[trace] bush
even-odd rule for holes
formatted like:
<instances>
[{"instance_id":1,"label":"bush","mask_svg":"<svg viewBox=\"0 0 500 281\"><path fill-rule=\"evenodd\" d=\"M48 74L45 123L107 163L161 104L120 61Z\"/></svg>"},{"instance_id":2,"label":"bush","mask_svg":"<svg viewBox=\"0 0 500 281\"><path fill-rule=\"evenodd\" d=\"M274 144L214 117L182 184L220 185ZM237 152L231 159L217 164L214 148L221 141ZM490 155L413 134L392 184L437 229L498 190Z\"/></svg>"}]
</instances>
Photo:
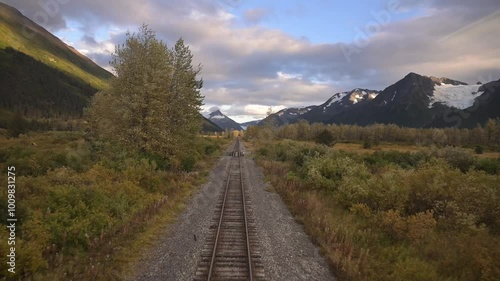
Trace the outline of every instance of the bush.
<instances>
[{"instance_id":1,"label":"bush","mask_svg":"<svg viewBox=\"0 0 500 281\"><path fill-rule=\"evenodd\" d=\"M480 159L475 163L476 170L484 171L489 174L494 175L500 175L500 159L495 159L483 158L485 159Z\"/></svg>"},{"instance_id":2,"label":"bush","mask_svg":"<svg viewBox=\"0 0 500 281\"><path fill-rule=\"evenodd\" d=\"M449 146L442 149L433 149L430 154L431 156L444 159L453 167L459 169L463 172L467 171L475 164L475 159L472 154L468 151L464 149L452 147Z\"/></svg>"},{"instance_id":3,"label":"bush","mask_svg":"<svg viewBox=\"0 0 500 281\"><path fill-rule=\"evenodd\" d=\"M382 167L392 163L396 164L401 167L406 169L413 168L417 167L420 162L428 160L428 157L423 153L402 152L394 151L376 151L372 154L367 155L363 158L367 164L372 165L376 167Z\"/></svg>"},{"instance_id":4,"label":"bush","mask_svg":"<svg viewBox=\"0 0 500 281\"><path fill-rule=\"evenodd\" d=\"M483 154L484 150L483 147L478 145L479 146L476 146L474 150L476 154Z\"/></svg>"},{"instance_id":5,"label":"bush","mask_svg":"<svg viewBox=\"0 0 500 281\"><path fill-rule=\"evenodd\" d=\"M384 232L394 239L400 240L405 238L407 230L406 221L401 215L399 211L395 210L389 210L381 214L380 225Z\"/></svg>"},{"instance_id":6,"label":"bush","mask_svg":"<svg viewBox=\"0 0 500 281\"><path fill-rule=\"evenodd\" d=\"M157 168L164 171L170 168L171 168L171 164L169 160L166 158L158 154L152 153L145 153L144 156L148 161L152 163L154 162Z\"/></svg>"},{"instance_id":7,"label":"bush","mask_svg":"<svg viewBox=\"0 0 500 281\"><path fill-rule=\"evenodd\" d=\"M330 131L326 129L324 129L315 137L315 141L316 143L325 145L329 147L333 146L336 142L336 140L334 134Z\"/></svg>"},{"instance_id":8,"label":"bush","mask_svg":"<svg viewBox=\"0 0 500 281\"><path fill-rule=\"evenodd\" d=\"M436 225L436 220L435 220L431 211L424 212L418 213L407 218L407 237L410 241L419 243L423 241L434 229Z\"/></svg>"},{"instance_id":9,"label":"bush","mask_svg":"<svg viewBox=\"0 0 500 281\"><path fill-rule=\"evenodd\" d=\"M11 138L17 138L22 134L24 134L28 132L28 121L24 119L22 115L18 113L16 113L12 118L9 123L7 129L7 136Z\"/></svg>"},{"instance_id":10,"label":"bush","mask_svg":"<svg viewBox=\"0 0 500 281\"><path fill-rule=\"evenodd\" d=\"M188 156L184 156L181 161L181 166L183 171L189 172L193 171L196 163L196 157L193 155L186 155Z\"/></svg>"}]
</instances>

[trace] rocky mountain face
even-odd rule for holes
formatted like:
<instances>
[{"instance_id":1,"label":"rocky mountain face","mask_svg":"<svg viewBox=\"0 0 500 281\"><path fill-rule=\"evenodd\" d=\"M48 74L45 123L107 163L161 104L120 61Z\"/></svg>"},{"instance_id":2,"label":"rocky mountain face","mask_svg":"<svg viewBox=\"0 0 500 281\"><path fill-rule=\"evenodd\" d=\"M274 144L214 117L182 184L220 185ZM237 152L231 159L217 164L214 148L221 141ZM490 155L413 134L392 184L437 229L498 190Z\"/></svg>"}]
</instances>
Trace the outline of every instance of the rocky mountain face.
<instances>
[{"instance_id":1,"label":"rocky mountain face","mask_svg":"<svg viewBox=\"0 0 500 281\"><path fill-rule=\"evenodd\" d=\"M219 111L221 110L217 110L209 114L208 119L219 126L221 128L225 130L227 129L230 130L243 130L239 123L236 122Z\"/></svg>"},{"instance_id":2,"label":"rocky mountain face","mask_svg":"<svg viewBox=\"0 0 500 281\"><path fill-rule=\"evenodd\" d=\"M324 103L318 106L314 107L308 112L303 115L302 118L311 122L320 122L324 123L329 121L337 116L342 113L349 110L354 107L361 107L366 104L369 103L378 96L379 92L374 90L364 89L355 89L348 92L337 93L330 98Z\"/></svg>"},{"instance_id":3,"label":"rocky mountain face","mask_svg":"<svg viewBox=\"0 0 500 281\"><path fill-rule=\"evenodd\" d=\"M498 80L483 84L475 84L479 87L473 100L461 108L453 107L446 108L428 127L458 127L471 128L475 127L479 124L484 125L489 118L493 119L500 118L500 80Z\"/></svg>"},{"instance_id":4,"label":"rocky mountain face","mask_svg":"<svg viewBox=\"0 0 500 281\"><path fill-rule=\"evenodd\" d=\"M483 124L490 118L496 118L500 116L499 89L499 81L482 84L468 85L463 82L445 78L429 77L410 72L404 78L389 86L382 91L363 89L358 89L348 92L338 93L334 95L324 103L318 106L310 106L305 114L297 115L285 115L287 122L279 122L275 125L281 125L296 122L300 119L313 123L318 122L332 124L349 124L368 125L377 123L392 124L408 127L473 127L478 124ZM269 120L281 120L279 114L294 109L285 109L268 117Z\"/></svg>"},{"instance_id":5,"label":"rocky mountain face","mask_svg":"<svg viewBox=\"0 0 500 281\"><path fill-rule=\"evenodd\" d=\"M266 117L266 118L259 122L258 125L262 125L267 124L275 126L280 126L295 122L302 119L304 115L312 110L318 106L308 106L310 107L296 108L289 108L283 109Z\"/></svg>"}]
</instances>

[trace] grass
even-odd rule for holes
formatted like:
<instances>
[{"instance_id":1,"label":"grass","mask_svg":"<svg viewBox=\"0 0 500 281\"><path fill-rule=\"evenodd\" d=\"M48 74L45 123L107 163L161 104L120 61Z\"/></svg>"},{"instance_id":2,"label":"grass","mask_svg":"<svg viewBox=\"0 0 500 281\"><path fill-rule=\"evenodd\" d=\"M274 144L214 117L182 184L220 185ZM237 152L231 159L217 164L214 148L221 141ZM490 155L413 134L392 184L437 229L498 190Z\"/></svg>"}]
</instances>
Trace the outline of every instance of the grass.
<instances>
[{"instance_id":1,"label":"grass","mask_svg":"<svg viewBox=\"0 0 500 281\"><path fill-rule=\"evenodd\" d=\"M187 206L186 204L191 195L196 193L199 189L206 181L207 177L202 177L197 182L192 189L186 189L182 191L172 200L170 205L160 211L157 216L149 220L147 224L127 248L117 254L116 259L121 269L121 277L132 276L136 275L143 266L142 261L147 260L148 256L153 252L155 247L160 244L163 238L170 230L169 226L177 220L178 216ZM217 157L212 157L206 160L207 165L206 173L217 159ZM230 143L229 142L220 150L224 151Z\"/></svg>"},{"instance_id":2,"label":"grass","mask_svg":"<svg viewBox=\"0 0 500 281\"><path fill-rule=\"evenodd\" d=\"M120 280L132 273L133 269L140 266L140 259L160 242L161 236L184 208L187 201L205 180L212 165L222 149L229 144L230 139L200 139L198 150L209 154L199 156L192 172L159 170L143 159L136 159L129 155L119 163L112 159L98 160L103 157L91 154L81 132L44 132L30 134L17 139L0 138L0 165L2 169L15 162L19 201L18 217L22 218L18 237L21 274L15 277L21 280ZM95 229L95 223L103 225L104 229ZM79 239L82 233L87 237L87 241ZM0 269L0 277L6 268L2 265ZM0 254L4 255L5 248L0 246ZM0 234L3 238L6 233L2 227ZM2 199L6 195L5 190L0 192ZM218 149L213 149L215 142ZM204 146L212 148L207 151Z\"/></svg>"},{"instance_id":3,"label":"grass","mask_svg":"<svg viewBox=\"0 0 500 281\"><path fill-rule=\"evenodd\" d=\"M347 144L342 147L352 148L349 152L332 149L309 142L289 141L253 141L245 144L246 148L252 150L268 181L285 202L298 221L302 223L306 232L320 248L322 253L333 267L338 280L373 280L388 281L411 280L442 281L497 280L500 275L500 265L497 261L500 256L500 217L496 207L499 203L498 174L471 169L459 169L461 162L469 163L468 153L456 148L437 149L434 157L424 159L410 168L406 167L409 162L400 160L412 160L410 154L384 153L377 154L377 161L365 161L374 157L358 144ZM396 145L383 145L387 151L401 148L408 153L412 148Z\"/></svg>"},{"instance_id":4,"label":"grass","mask_svg":"<svg viewBox=\"0 0 500 281\"><path fill-rule=\"evenodd\" d=\"M344 151L348 152L364 154L368 154L373 153L377 151L387 151L410 152L417 152L429 149L429 147L413 145L403 144L386 143L382 143L378 145L374 145L370 148L367 149L363 148L363 143L343 142L339 142L334 145L333 148L334 151ZM500 152L486 151L481 154L475 154L480 158L488 158L493 159L500 158ZM464 148L472 153L474 153L474 148Z\"/></svg>"}]
</instances>

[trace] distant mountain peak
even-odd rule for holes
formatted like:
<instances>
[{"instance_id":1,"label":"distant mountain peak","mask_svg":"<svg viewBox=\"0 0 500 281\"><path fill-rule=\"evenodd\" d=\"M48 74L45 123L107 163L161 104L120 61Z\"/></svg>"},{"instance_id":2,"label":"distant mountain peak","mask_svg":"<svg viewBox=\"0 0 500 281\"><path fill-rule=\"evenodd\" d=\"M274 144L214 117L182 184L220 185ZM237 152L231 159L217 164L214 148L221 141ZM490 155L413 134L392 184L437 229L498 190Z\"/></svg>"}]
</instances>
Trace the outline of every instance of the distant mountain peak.
<instances>
[{"instance_id":1,"label":"distant mountain peak","mask_svg":"<svg viewBox=\"0 0 500 281\"><path fill-rule=\"evenodd\" d=\"M216 124L223 129L226 130L226 129L231 130L243 130L243 128L236 122L227 116L223 114L220 110L216 110L216 111L210 113L208 119L215 123Z\"/></svg>"},{"instance_id":2,"label":"distant mountain peak","mask_svg":"<svg viewBox=\"0 0 500 281\"><path fill-rule=\"evenodd\" d=\"M217 119L222 119L227 117L227 116L223 114L220 110L216 110L216 111L210 113L209 115L210 119L216 118Z\"/></svg>"},{"instance_id":3,"label":"distant mountain peak","mask_svg":"<svg viewBox=\"0 0 500 281\"><path fill-rule=\"evenodd\" d=\"M460 81L454 80L445 77L439 78L433 76L428 77L436 84L434 85L441 85L445 84L450 85L466 85L468 84Z\"/></svg>"},{"instance_id":4,"label":"distant mountain peak","mask_svg":"<svg viewBox=\"0 0 500 281\"><path fill-rule=\"evenodd\" d=\"M410 72L400 80L380 91L357 88L350 91L335 93L324 103L320 105L307 107L308 111L300 115L295 114L296 109L284 109L267 117L262 123L270 123L278 126L297 122L302 119L311 123L336 123L366 125L378 123L391 124L409 127L452 126L446 113L451 110L468 110L478 102L484 104L484 110L476 110L467 114L473 116L468 120L462 122L468 127L473 126L479 121L484 123L487 118L496 118L499 114L498 110L492 110L497 107L495 99L500 99L500 94L496 95L497 88L492 89L490 85L500 85L500 81L484 84L468 85L463 82L445 77L426 76L414 72Z\"/></svg>"},{"instance_id":5,"label":"distant mountain peak","mask_svg":"<svg viewBox=\"0 0 500 281\"><path fill-rule=\"evenodd\" d=\"M212 112L211 111L210 115L225 115L219 110L217 110Z\"/></svg>"}]
</instances>

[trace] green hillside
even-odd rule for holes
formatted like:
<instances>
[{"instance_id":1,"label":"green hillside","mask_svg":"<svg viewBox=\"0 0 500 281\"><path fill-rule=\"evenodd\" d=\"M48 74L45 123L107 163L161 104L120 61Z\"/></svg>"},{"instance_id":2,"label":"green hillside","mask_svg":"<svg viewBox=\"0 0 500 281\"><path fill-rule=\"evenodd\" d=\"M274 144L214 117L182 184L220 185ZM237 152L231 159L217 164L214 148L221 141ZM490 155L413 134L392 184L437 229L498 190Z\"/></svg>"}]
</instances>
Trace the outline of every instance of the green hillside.
<instances>
[{"instance_id":1,"label":"green hillside","mask_svg":"<svg viewBox=\"0 0 500 281\"><path fill-rule=\"evenodd\" d=\"M0 97L0 108L4 109L0 114L4 118L0 118L0 127L5 127L10 115L14 113L18 113L30 119L76 119L81 117L84 108L88 103L90 99L97 89L79 79L68 75L63 72L46 65L21 52L20 52L9 47L5 49L0 49Z\"/></svg>"},{"instance_id":2,"label":"green hillside","mask_svg":"<svg viewBox=\"0 0 500 281\"><path fill-rule=\"evenodd\" d=\"M80 118L91 97L99 90L106 88L113 75L57 38L46 30L22 15L19 11L7 5L0 3L0 127L6 128L16 113L30 120L47 119L67 120Z\"/></svg>"},{"instance_id":3,"label":"green hillside","mask_svg":"<svg viewBox=\"0 0 500 281\"><path fill-rule=\"evenodd\" d=\"M212 133L216 132L221 133L219 132L224 132L224 129L221 128L216 124L210 120L202 116L199 117L203 118L202 123L202 132L207 133Z\"/></svg>"},{"instance_id":4,"label":"green hillside","mask_svg":"<svg viewBox=\"0 0 500 281\"><path fill-rule=\"evenodd\" d=\"M7 5L0 3L0 50L9 47L24 53L45 64L90 84L93 88L100 89L106 87L108 79L112 78L112 74L100 67L92 61L79 53L75 50L67 45L42 27L33 22L24 16L17 10Z\"/></svg>"}]
</instances>

